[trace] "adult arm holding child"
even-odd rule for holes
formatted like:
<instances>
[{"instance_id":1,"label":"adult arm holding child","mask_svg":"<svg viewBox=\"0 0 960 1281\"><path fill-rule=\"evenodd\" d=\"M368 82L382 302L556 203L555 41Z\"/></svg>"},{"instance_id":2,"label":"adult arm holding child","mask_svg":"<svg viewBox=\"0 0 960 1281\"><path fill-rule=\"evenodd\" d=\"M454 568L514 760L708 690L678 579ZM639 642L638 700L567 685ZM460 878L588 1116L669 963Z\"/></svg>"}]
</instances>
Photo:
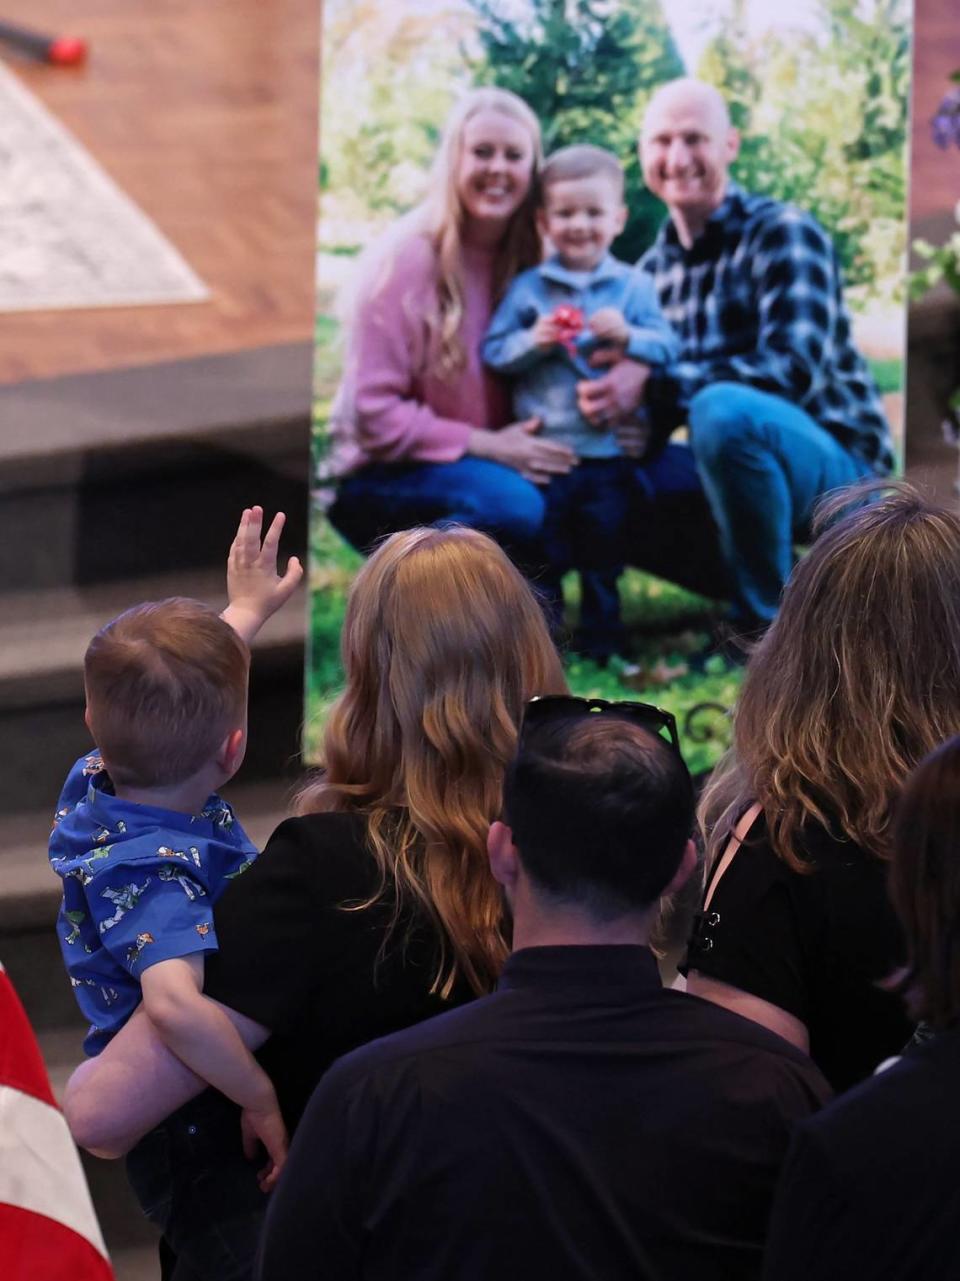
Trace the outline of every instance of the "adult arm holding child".
<instances>
[{"instance_id":1,"label":"adult arm holding child","mask_svg":"<svg viewBox=\"0 0 960 1281\"><path fill-rule=\"evenodd\" d=\"M254 1157L258 1138L266 1150L270 1161L259 1176L264 1191L273 1187L286 1160L288 1138L272 1082L253 1057L223 1009L202 994L204 963L200 954L168 959L146 969L141 978L144 1009L163 1041L186 1066L242 1108L241 1123L247 1157Z\"/></svg>"},{"instance_id":2,"label":"adult arm holding child","mask_svg":"<svg viewBox=\"0 0 960 1281\"><path fill-rule=\"evenodd\" d=\"M190 1069L167 1045L141 1004L121 1031L99 1055L82 1063L71 1075L64 1094L63 1109L76 1144L105 1160L123 1157L150 1129L207 1088L208 1082ZM235 1028L244 1045L253 1052L271 1035L268 1029L233 1010L213 1002Z\"/></svg>"}]
</instances>

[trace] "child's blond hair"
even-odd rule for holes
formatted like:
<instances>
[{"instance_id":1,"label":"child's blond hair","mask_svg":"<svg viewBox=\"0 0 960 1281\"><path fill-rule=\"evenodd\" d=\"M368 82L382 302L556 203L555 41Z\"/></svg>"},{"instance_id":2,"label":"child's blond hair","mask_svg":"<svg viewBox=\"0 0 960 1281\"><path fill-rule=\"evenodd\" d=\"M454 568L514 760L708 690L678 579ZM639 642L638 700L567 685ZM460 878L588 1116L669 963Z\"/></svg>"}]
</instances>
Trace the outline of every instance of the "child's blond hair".
<instances>
[{"instance_id":1,"label":"child's blond hair","mask_svg":"<svg viewBox=\"0 0 960 1281\"><path fill-rule=\"evenodd\" d=\"M557 183L601 176L609 179L614 184L619 199L623 197L625 180L623 166L619 160L612 152L591 144L578 144L562 148L552 153L543 164L540 175L540 204L546 204L550 188Z\"/></svg>"},{"instance_id":2,"label":"child's blond hair","mask_svg":"<svg viewBox=\"0 0 960 1281\"><path fill-rule=\"evenodd\" d=\"M215 754L227 734L245 724L249 662L249 649L232 628L210 607L185 597L136 605L103 627L94 637L85 653L84 672L89 726L115 785L145 788L176 786L196 774Z\"/></svg>"}]
</instances>

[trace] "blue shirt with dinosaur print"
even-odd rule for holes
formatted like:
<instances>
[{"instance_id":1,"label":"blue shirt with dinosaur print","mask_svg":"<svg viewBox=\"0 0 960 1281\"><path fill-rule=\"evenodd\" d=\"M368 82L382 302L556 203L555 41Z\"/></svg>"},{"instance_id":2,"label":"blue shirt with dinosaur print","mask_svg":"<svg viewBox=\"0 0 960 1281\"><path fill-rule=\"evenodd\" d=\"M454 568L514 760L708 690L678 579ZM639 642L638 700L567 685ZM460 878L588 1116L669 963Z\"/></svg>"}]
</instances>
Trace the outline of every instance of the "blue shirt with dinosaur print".
<instances>
[{"instance_id":1,"label":"blue shirt with dinosaur print","mask_svg":"<svg viewBox=\"0 0 960 1281\"><path fill-rule=\"evenodd\" d=\"M66 967L82 1012L92 1023L83 1047L88 1055L97 1055L127 1020L141 1000L140 974L156 962L217 949L211 908L229 880L247 868L258 853L225 801L214 794L195 817L116 798L101 758L94 752L80 759L70 771L59 800L49 844L50 864L63 881L63 897L57 928Z\"/></svg>"}]
</instances>

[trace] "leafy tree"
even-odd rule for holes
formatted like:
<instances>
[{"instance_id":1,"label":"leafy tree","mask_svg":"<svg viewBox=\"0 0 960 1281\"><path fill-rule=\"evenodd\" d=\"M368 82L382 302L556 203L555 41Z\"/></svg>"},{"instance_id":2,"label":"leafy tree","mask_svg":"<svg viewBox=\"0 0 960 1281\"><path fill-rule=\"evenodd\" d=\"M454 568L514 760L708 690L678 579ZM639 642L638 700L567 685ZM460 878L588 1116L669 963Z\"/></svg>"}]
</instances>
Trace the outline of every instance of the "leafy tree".
<instances>
[{"instance_id":1,"label":"leafy tree","mask_svg":"<svg viewBox=\"0 0 960 1281\"><path fill-rule=\"evenodd\" d=\"M889 292L891 283L900 279L905 240L906 138L909 97L909 15L906 0L876 0L870 7L853 0L820 0L820 28L826 37L769 34L759 40L748 35L742 0L736 0L732 17L707 47L697 73L723 91L744 141L733 173L746 187L790 200L811 211L832 235L848 280L870 293Z\"/></svg>"},{"instance_id":2,"label":"leafy tree","mask_svg":"<svg viewBox=\"0 0 960 1281\"><path fill-rule=\"evenodd\" d=\"M517 6L509 0L469 0L478 20L479 54L471 60L476 83L499 85L521 95L541 119L546 150L587 142L608 148L624 162L629 222L614 248L620 257L631 262L650 244L664 215L663 206L643 185L635 146L645 105L656 86L683 73L683 65L663 17L660 0L530 0L525 18L517 18Z\"/></svg>"},{"instance_id":3,"label":"leafy tree","mask_svg":"<svg viewBox=\"0 0 960 1281\"><path fill-rule=\"evenodd\" d=\"M326 0L321 115L321 193L332 193L324 201L324 234L363 240L368 225L385 222L411 206L422 193L443 123L463 75L459 46L470 27L469 16L452 3L428 13L404 6L386 7L381 0Z\"/></svg>"}]
</instances>

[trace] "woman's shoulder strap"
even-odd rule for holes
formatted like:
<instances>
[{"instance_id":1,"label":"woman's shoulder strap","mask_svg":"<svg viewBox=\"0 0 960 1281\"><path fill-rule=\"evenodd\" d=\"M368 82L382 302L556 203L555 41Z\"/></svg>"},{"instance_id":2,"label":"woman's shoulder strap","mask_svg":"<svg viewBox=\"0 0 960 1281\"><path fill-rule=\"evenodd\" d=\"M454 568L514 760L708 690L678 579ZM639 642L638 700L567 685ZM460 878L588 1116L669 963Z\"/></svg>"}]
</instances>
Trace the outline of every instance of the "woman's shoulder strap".
<instances>
[{"instance_id":1,"label":"woman's shoulder strap","mask_svg":"<svg viewBox=\"0 0 960 1281\"><path fill-rule=\"evenodd\" d=\"M729 867L743 842L754 824L763 812L759 803L754 803L745 812L734 827L723 852L713 870L709 880L704 900L703 911L709 907L720 880Z\"/></svg>"}]
</instances>

